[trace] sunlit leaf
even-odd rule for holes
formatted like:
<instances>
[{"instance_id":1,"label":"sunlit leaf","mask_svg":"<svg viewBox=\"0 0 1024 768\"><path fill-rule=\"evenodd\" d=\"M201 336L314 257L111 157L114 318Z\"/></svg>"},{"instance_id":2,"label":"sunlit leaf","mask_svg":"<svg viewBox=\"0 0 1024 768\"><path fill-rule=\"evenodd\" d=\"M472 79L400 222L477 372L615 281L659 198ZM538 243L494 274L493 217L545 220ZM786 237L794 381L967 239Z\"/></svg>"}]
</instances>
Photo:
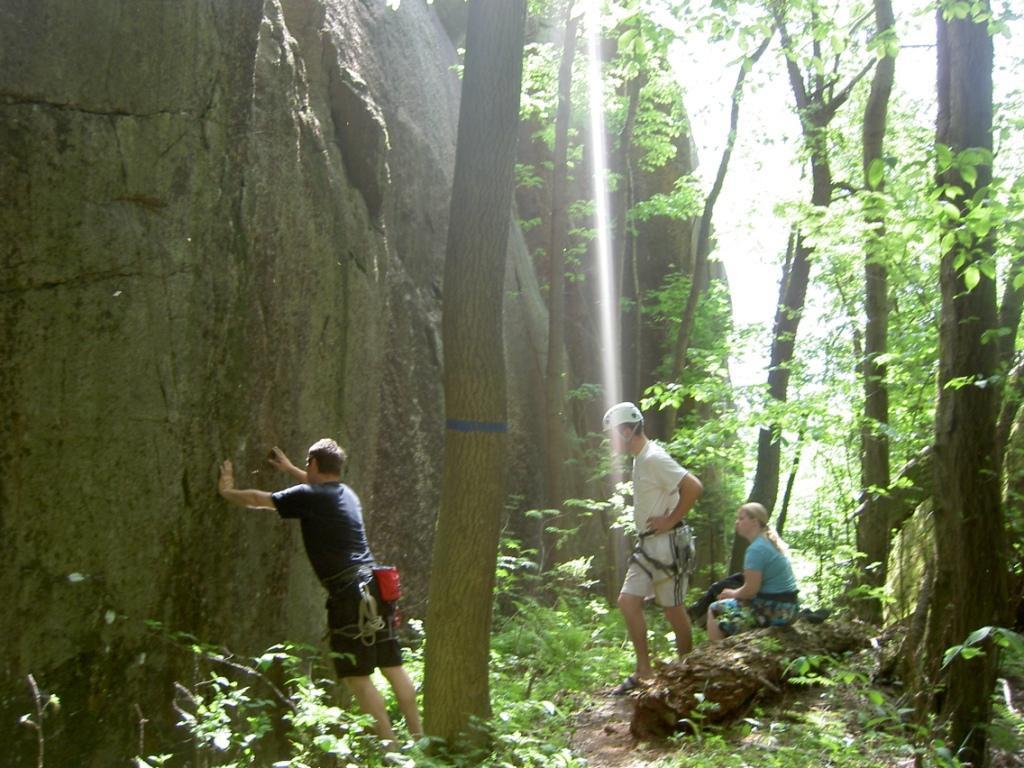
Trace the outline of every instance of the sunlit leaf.
<instances>
[{"instance_id":1,"label":"sunlit leaf","mask_svg":"<svg viewBox=\"0 0 1024 768\"><path fill-rule=\"evenodd\" d=\"M971 633L965 642L965 645L970 646L975 645L987 638L993 633L995 627L989 626L985 626Z\"/></svg>"},{"instance_id":2,"label":"sunlit leaf","mask_svg":"<svg viewBox=\"0 0 1024 768\"><path fill-rule=\"evenodd\" d=\"M963 274L965 286L968 292L974 289L980 281L981 273L979 269L976 265L972 264L965 269Z\"/></svg>"},{"instance_id":3,"label":"sunlit leaf","mask_svg":"<svg viewBox=\"0 0 1024 768\"><path fill-rule=\"evenodd\" d=\"M960 168L960 177L970 186L975 186L978 176L977 168L971 164Z\"/></svg>"},{"instance_id":4,"label":"sunlit leaf","mask_svg":"<svg viewBox=\"0 0 1024 768\"><path fill-rule=\"evenodd\" d=\"M885 167L881 158L874 158L869 165L867 173L868 186L873 189L877 189L883 179Z\"/></svg>"}]
</instances>

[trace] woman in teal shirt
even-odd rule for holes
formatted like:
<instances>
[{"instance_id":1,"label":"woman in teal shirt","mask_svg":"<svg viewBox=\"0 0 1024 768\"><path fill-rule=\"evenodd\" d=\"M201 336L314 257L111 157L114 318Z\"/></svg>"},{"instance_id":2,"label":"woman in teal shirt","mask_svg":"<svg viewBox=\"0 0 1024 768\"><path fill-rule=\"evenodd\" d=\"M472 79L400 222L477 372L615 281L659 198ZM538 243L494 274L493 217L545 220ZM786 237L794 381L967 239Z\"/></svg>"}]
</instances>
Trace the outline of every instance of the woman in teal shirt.
<instances>
[{"instance_id":1,"label":"woman in teal shirt","mask_svg":"<svg viewBox=\"0 0 1024 768\"><path fill-rule=\"evenodd\" d=\"M768 512L759 503L748 503L738 508L735 526L736 533L749 541L744 562L744 584L740 588L723 590L708 611L707 632L710 640L715 641L742 631L759 627L788 625L795 619L799 608L797 585L788 555L788 548L775 531L768 524Z\"/></svg>"}]
</instances>

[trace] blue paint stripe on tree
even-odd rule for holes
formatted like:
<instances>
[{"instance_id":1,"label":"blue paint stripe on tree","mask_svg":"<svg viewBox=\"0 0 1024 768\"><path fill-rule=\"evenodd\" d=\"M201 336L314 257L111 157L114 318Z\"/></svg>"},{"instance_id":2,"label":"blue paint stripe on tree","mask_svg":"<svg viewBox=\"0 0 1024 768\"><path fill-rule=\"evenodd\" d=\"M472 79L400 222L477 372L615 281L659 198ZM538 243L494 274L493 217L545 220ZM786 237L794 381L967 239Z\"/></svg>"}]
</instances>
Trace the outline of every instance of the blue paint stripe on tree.
<instances>
[{"instance_id":1,"label":"blue paint stripe on tree","mask_svg":"<svg viewBox=\"0 0 1024 768\"><path fill-rule=\"evenodd\" d=\"M501 422L493 422L451 419L450 419L446 421L446 427L451 430L462 432L479 432L502 433L507 432L509 424Z\"/></svg>"}]
</instances>

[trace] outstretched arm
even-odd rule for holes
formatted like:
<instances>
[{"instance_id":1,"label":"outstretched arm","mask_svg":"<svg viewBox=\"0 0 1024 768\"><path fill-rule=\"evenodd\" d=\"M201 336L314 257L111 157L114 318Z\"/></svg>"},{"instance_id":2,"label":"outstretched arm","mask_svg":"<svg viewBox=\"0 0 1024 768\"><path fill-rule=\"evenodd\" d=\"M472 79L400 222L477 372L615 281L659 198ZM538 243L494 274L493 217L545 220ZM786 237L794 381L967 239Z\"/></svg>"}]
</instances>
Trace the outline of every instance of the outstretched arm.
<instances>
[{"instance_id":1,"label":"outstretched arm","mask_svg":"<svg viewBox=\"0 0 1024 768\"><path fill-rule=\"evenodd\" d=\"M308 479L306 471L294 465L279 447L274 446L268 459L269 463L275 468L285 472L303 483L307 482Z\"/></svg>"},{"instance_id":2,"label":"outstretched arm","mask_svg":"<svg viewBox=\"0 0 1024 768\"><path fill-rule=\"evenodd\" d=\"M233 466L231 460L226 460L221 464L218 485L218 490L221 496L231 503L241 507L275 509L271 493L255 489L241 490L234 488L234 481Z\"/></svg>"}]
</instances>

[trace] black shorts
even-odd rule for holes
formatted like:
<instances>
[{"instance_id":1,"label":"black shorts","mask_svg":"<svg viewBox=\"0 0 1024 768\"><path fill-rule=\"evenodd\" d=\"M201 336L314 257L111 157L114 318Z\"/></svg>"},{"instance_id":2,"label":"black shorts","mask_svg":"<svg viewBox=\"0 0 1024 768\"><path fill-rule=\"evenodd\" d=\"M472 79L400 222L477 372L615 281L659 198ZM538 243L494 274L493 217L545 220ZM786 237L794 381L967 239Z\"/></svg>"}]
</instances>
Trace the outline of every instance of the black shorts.
<instances>
[{"instance_id":1,"label":"black shorts","mask_svg":"<svg viewBox=\"0 0 1024 768\"><path fill-rule=\"evenodd\" d=\"M369 637L360 636L359 620L362 597L359 580L332 588L327 601L328 623L330 634L330 646L333 653L336 673L339 678L370 675L376 668L400 666L402 662L401 650L394 632L394 606L380 600L374 580L370 577L369 590L377 602L377 609L385 623L383 628Z\"/></svg>"}]
</instances>

